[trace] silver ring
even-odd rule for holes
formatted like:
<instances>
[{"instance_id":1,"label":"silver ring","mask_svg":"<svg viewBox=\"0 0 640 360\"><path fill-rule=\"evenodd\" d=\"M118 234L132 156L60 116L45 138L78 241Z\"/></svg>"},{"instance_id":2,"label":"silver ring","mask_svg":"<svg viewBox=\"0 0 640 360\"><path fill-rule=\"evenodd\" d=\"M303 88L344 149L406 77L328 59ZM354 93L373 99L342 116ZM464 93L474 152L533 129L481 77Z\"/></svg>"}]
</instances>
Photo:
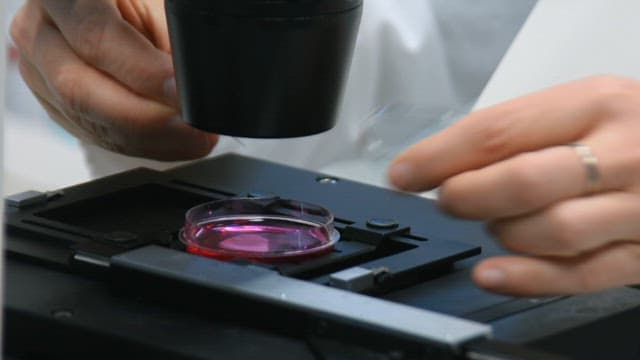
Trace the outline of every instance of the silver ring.
<instances>
[{"instance_id":1,"label":"silver ring","mask_svg":"<svg viewBox=\"0 0 640 360\"><path fill-rule=\"evenodd\" d=\"M602 177L598 166L599 164L598 158L595 156L592 150L589 146L583 144L577 143L567 145L573 148L579 157L586 171L587 182L588 186L587 193L592 193L597 191L601 188Z\"/></svg>"}]
</instances>

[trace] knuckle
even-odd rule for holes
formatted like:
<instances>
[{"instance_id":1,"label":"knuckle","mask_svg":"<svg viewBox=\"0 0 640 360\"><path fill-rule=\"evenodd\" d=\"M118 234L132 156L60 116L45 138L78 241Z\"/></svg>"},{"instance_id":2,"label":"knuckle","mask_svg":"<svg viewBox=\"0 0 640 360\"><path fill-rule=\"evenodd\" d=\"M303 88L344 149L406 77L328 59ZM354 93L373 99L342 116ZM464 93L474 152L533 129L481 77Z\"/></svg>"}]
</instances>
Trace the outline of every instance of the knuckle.
<instances>
[{"instance_id":1,"label":"knuckle","mask_svg":"<svg viewBox=\"0 0 640 360\"><path fill-rule=\"evenodd\" d=\"M557 206L549 210L548 218L549 224L549 229L552 237L559 251L565 250L570 253L577 253L583 250L580 241L584 235L584 227L582 223L576 220L576 216L566 208L562 206Z\"/></svg>"},{"instance_id":2,"label":"knuckle","mask_svg":"<svg viewBox=\"0 0 640 360\"><path fill-rule=\"evenodd\" d=\"M155 64L147 64L143 66L140 62L131 62L127 64L121 64L120 68L126 68L122 70L136 75L136 79L135 83L131 84L136 90L144 92L146 91L154 91L149 89L151 84L157 84L160 80L164 80L168 75L166 70Z\"/></svg>"},{"instance_id":3,"label":"knuckle","mask_svg":"<svg viewBox=\"0 0 640 360\"><path fill-rule=\"evenodd\" d=\"M608 171L603 175L605 184L610 187L617 190L630 189L636 192L640 189L640 149L633 146L624 148L624 151L619 151L616 155L616 160L610 160L608 165L612 170Z\"/></svg>"},{"instance_id":4,"label":"knuckle","mask_svg":"<svg viewBox=\"0 0 640 360\"><path fill-rule=\"evenodd\" d=\"M505 178L509 179L509 200L515 208L528 210L538 207L542 201L541 194L548 179L541 177L536 167L526 162L510 164Z\"/></svg>"},{"instance_id":5,"label":"knuckle","mask_svg":"<svg viewBox=\"0 0 640 360\"><path fill-rule=\"evenodd\" d=\"M110 26L110 22L108 18L100 13L92 13L84 16L75 26L74 32L73 46L82 58L92 64L99 64L104 59L105 53L105 48L104 41Z\"/></svg>"},{"instance_id":6,"label":"knuckle","mask_svg":"<svg viewBox=\"0 0 640 360\"><path fill-rule=\"evenodd\" d=\"M72 69L68 69L63 67L58 70L58 72L50 77L49 83L52 90L57 96L57 100L62 109L77 116L82 116L86 113L86 109L82 100L83 84L82 79L77 76Z\"/></svg>"},{"instance_id":7,"label":"knuckle","mask_svg":"<svg viewBox=\"0 0 640 360\"><path fill-rule=\"evenodd\" d=\"M606 93L608 92L612 92L616 93L633 87L638 87L635 85L635 81L625 77L612 75L596 75L598 76L593 76L587 79L588 82L594 89L602 91Z\"/></svg>"},{"instance_id":8,"label":"knuckle","mask_svg":"<svg viewBox=\"0 0 640 360\"><path fill-rule=\"evenodd\" d=\"M443 182L438 190L439 204L442 209L449 213L456 214L461 214L465 210L461 208L461 204L464 204L464 193L458 185L456 178L452 178Z\"/></svg>"},{"instance_id":9,"label":"knuckle","mask_svg":"<svg viewBox=\"0 0 640 360\"><path fill-rule=\"evenodd\" d=\"M596 114L598 114L600 119L618 115L627 111L630 104L635 104L635 101L630 101L636 97L640 87L636 81L622 77L606 75L600 75L587 79L588 88L591 92L593 97L590 102Z\"/></svg>"},{"instance_id":10,"label":"knuckle","mask_svg":"<svg viewBox=\"0 0 640 360\"><path fill-rule=\"evenodd\" d=\"M480 126L475 129L475 137L477 140L477 150L481 156L502 157L508 153L513 138L512 133L512 123L505 118L495 120L490 122L485 122Z\"/></svg>"},{"instance_id":11,"label":"knuckle","mask_svg":"<svg viewBox=\"0 0 640 360\"><path fill-rule=\"evenodd\" d=\"M13 19L10 25L10 36L18 48L22 49L26 48L29 41L30 27L31 22L27 20L26 12L26 8L24 5L18 12Z\"/></svg>"}]
</instances>

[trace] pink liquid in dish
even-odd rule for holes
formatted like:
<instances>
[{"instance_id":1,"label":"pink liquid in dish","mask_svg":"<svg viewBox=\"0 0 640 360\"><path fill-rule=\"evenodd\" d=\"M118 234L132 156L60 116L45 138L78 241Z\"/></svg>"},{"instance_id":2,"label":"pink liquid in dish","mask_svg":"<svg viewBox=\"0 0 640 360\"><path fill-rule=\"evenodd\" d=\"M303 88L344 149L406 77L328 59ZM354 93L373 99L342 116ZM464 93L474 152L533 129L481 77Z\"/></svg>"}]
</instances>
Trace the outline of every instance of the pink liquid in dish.
<instances>
[{"instance_id":1,"label":"pink liquid in dish","mask_svg":"<svg viewBox=\"0 0 640 360\"><path fill-rule=\"evenodd\" d=\"M314 223L296 219L259 216L261 217L231 217L198 224L185 237L188 252L223 259L239 258L273 260L297 256L305 256L311 254L319 254L331 250L332 244L331 233L324 227Z\"/></svg>"}]
</instances>

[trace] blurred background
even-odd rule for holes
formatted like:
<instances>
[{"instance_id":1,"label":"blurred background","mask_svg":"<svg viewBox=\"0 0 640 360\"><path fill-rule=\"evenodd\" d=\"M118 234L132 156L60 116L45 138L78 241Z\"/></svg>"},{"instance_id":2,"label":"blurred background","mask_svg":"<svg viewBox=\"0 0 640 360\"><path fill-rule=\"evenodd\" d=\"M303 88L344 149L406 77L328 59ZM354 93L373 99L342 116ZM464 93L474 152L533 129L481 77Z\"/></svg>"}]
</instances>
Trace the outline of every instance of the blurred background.
<instances>
[{"instance_id":1,"label":"blurred background","mask_svg":"<svg viewBox=\"0 0 640 360\"><path fill-rule=\"evenodd\" d=\"M372 109L373 115L362 122L369 130L363 132L361 141L364 145L361 152L317 170L339 176L382 186L386 185L386 165L390 159L409 144L447 125L466 113L473 105L537 0L528 0L430 0L435 16L434 30L443 46L440 50L447 69L445 76L450 78L451 86L456 89L460 102L459 106L438 112L415 104L390 104L381 109ZM96 167L107 168L107 172L122 171L126 167L140 166L140 162L110 155L104 165L100 162L96 151L85 156L85 148L49 118L20 77L18 66L18 53L11 45L9 34L10 21L25 0L2 0L7 8L5 15L6 24L2 36L7 37L10 49L6 78L6 115L4 139L5 155L4 171L5 177L4 195L29 190L54 190L91 179ZM385 127L386 119L405 118L408 125L400 129ZM432 128L416 130L424 118L435 118ZM110 169L108 162L114 163L114 158L117 166ZM93 167L88 166L87 158Z\"/></svg>"},{"instance_id":2,"label":"blurred background","mask_svg":"<svg viewBox=\"0 0 640 360\"><path fill-rule=\"evenodd\" d=\"M6 36L9 45L5 87L5 125L3 146L5 155L4 168L4 194L11 194L27 190L50 190L89 179L90 175L85 163L83 153L77 141L69 135L54 122L49 119L46 113L38 103L20 77L17 61L18 55L9 37L9 28L11 19L24 0L6 0L5 25L2 36Z\"/></svg>"}]
</instances>

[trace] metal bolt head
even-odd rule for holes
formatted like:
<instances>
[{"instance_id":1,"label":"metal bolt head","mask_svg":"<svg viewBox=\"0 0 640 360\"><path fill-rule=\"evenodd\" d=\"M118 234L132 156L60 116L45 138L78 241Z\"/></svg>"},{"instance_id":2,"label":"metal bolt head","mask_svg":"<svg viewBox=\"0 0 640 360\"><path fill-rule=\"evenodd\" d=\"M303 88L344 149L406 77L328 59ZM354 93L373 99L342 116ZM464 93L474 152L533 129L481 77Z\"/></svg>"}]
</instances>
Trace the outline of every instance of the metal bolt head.
<instances>
[{"instance_id":1,"label":"metal bolt head","mask_svg":"<svg viewBox=\"0 0 640 360\"><path fill-rule=\"evenodd\" d=\"M318 183L323 184L333 185L338 183L340 181L337 178L328 176L321 176L323 177L318 177L316 180Z\"/></svg>"},{"instance_id":2,"label":"metal bolt head","mask_svg":"<svg viewBox=\"0 0 640 360\"><path fill-rule=\"evenodd\" d=\"M62 320L68 319L72 318L74 314L72 310L68 309L56 309L51 312L51 314L54 318Z\"/></svg>"},{"instance_id":3,"label":"metal bolt head","mask_svg":"<svg viewBox=\"0 0 640 360\"><path fill-rule=\"evenodd\" d=\"M381 229L393 229L399 226L399 224L396 220L383 218L374 218L367 221L367 226L374 228Z\"/></svg>"}]
</instances>

